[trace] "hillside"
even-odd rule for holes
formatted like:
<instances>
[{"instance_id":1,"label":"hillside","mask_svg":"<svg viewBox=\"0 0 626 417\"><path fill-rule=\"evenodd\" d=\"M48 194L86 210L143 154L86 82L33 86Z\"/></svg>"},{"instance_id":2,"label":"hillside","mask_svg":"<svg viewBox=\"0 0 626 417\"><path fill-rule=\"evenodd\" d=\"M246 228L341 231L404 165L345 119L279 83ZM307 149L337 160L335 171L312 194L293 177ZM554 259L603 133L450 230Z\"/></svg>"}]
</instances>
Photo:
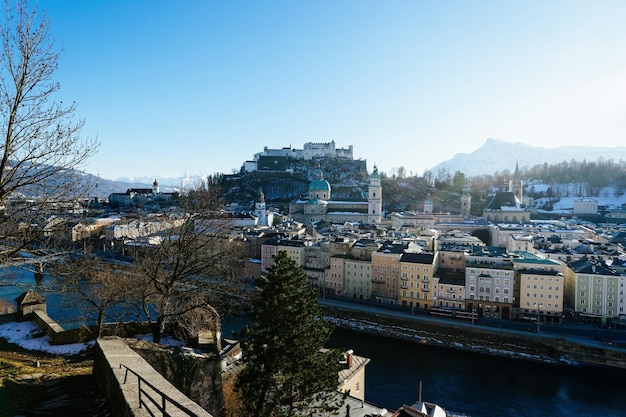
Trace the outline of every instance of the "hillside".
<instances>
[{"instance_id":1,"label":"hillside","mask_svg":"<svg viewBox=\"0 0 626 417\"><path fill-rule=\"evenodd\" d=\"M267 169L224 176L223 189L223 197L227 203L237 203L245 210L251 209L258 198L259 192L262 188L267 203L276 206L286 205L289 201L306 195L310 181L314 179L314 170L320 167L326 180L332 185L332 199L337 200L362 200L367 198L367 188L369 175L365 161L333 158L318 158L308 161L287 158L287 160L280 162L280 171Z\"/></svg>"}]
</instances>

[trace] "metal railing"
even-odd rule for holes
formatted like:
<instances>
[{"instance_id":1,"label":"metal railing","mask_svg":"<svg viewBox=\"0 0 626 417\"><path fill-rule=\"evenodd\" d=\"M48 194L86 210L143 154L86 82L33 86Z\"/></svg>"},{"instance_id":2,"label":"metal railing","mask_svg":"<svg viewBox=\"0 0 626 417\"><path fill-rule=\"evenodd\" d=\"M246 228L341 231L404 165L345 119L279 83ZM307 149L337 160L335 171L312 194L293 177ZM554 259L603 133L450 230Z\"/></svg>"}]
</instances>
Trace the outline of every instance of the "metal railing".
<instances>
[{"instance_id":1,"label":"metal railing","mask_svg":"<svg viewBox=\"0 0 626 417\"><path fill-rule=\"evenodd\" d=\"M161 416L168 417L172 415L166 410L166 404L171 404L174 408L174 410L179 410L191 417L198 417L199 415L178 402L167 395L153 385L137 373L124 364L120 364L120 369L125 368L124 385L126 383L129 372L136 376L138 380L138 390L139 408L143 408L153 417L157 415L152 411L151 406L155 407L159 411ZM142 387L142 384L146 385L154 391L157 395L153 395Z\"/></svg>"}]
</instances>

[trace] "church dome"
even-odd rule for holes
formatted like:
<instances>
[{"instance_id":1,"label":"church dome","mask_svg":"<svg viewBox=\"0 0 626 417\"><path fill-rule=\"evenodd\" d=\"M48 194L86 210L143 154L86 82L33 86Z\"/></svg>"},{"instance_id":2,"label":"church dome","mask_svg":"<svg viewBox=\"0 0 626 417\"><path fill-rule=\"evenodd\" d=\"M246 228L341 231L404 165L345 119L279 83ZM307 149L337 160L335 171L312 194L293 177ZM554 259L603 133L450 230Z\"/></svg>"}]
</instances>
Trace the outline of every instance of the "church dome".
<instances>
[{"instance_id":1,"label":"church dome","mask_svg":"<svg viewBox=\"0 0 626 417\"><path fill-rule=\"evenodd\" d=\"M330 192L331 187L328 181L324 180L322 171L320 167L317 167L313 172L315 179L310 183L309 188L309 192L320 191L326 192Z\"/></svg>"},{"instance_id":2,"label":"church dome","mask_svg":"<svg viewBox=\"0 0 626 417\"><path fill-rule=\"evenodd\" d=\"M328 192L331 188L329 182L323 179L315 179L310 183L309 187L309 191L324 191Z\"/></svg>"}]
</instances>

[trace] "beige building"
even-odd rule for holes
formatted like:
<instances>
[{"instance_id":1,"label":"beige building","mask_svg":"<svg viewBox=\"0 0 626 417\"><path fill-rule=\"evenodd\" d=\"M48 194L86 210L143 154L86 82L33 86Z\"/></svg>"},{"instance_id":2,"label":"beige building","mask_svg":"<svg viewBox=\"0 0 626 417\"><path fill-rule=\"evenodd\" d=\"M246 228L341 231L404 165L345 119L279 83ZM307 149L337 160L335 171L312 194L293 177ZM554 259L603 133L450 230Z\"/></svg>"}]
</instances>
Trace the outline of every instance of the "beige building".
<instances>
[{"instance_id":1,"label":"beige building","mask_svg":"<svg viewBox=\"0 0 626 417\"><path fill-rule=\"evenodd\" d=\"M529 223L531 212L522 205L521 200L511 191L506 192L498 192L483 210L483 218L490 222L499 223Z\"/></svg>"},{"instance_id":2,"label":"beige building","mask_svg":"<svg viewBox=\"0 0 626 417\"><path fill-rule=\"evenodd\" d=\"M359 300L370 300L372 293L371 289L372 285L372 263L368 260L361 260L346 258L344 264L344 295Z\"/></svg>"},{"instance_id":3,"label":"beige building","mask_svg":"<svg viewBox=\"0 0 626 417\"><path fill-rule=\"evenodd\" d=\"M431 212L423 212L408 211L404 212L395 212L390 214L389 217L394 228L403 228L428 229L435 228L438 223L458 223L463 222L464 218L463 215L454 213L444 212L433 213Z\"/></svg>"},{"instance_id":4,"label":"beige building","mask_svg":"<svg viewBox=\"0 0 626 417\"><path fill-rule=\"evenodd\" d=\"M514 314L515 318L544 322L561 322L564 308L565 277L563 272L564 268L562 263L553 260L534 257L530 254L513 260L515 271L515 291L516 300L514 304L518 308Z\"/></svg>"},{"instance_id":5,"label":"beige building","mask_svg":"<svg viewBox=\"0 0 626 417\"><path fill-rule=\"evenodd\" d=\"M598 201L594 199L586 198L582 198L574 201L573 206L573 214L578 215L594 215L598 213Z\"/></svg>"},{"instance_id":6,"label":"beige building","mask_svg":"<svg viewBox=\"0 0 626 417\"><path fill-rule=\"evenodd\" d=\"M343 295L344 287L344 270L346 255L342 254L330 256L329 267L325 272L325 281L324 286L326 294L339 296Z\"/></svg>"},{"instance_id":7,"label":"beige building","mask_svg":"<svg viewBox=\"0 0 626 417\"><path fill-rule=\"evenodd\" d=\"M433 307L437 307L446 309L463 311L466 309L465 304L465 276L462 274L454 273L447 273L438 269L437 276L433 277Z\"/></svg>"},{"instance_id":8,"label":"beige building","mask_svg":"<svg viewBox=\"0 0 626 417\"><path fill-rule=\"evenodd\" d=\"M329 250L329 241L322 241L313 243L304 247L304 271L308 278L310 284L321 289L324 285L325 277L325 273L328 268L330 263Z\"/></svg>"},{"instance_id":9,"label":"beige building","mask_svg":"<svg viewBox=\"0 0 626 417\"><path fill-rule=\"evenodd\" d=\"M451 231L446 233L440 234L435 241L435 250L441 250L445 246L479 246L485 246L485 243L479 239L479 238L468 233L457 231Z\"/></svg>"},{"instance_id":10,"label":"beige building","mask_svg":"<svg viewBox=\"0 0 626 417\"><path fill-rule=\"evenodd\" d=\"M434 293L433 284L433 277L437 268L437 253L404 253L400 259L400 268L401 272L398 293L398 301L403 307L407 307L428 310L433 304Z\"/></svg>"},{"instance_id":11,"label":"beige building","mask_svg":"<svg viewBox=\"0 0 626 417\"><path fill-rule=\"evenodd\" d=\"M339 381L338 389L340 392L349 393L350 396L363 401L365 398L365 369L370 360L367 358L355 355L352 350L349 350L344 353L344 368L339 371L338 379Z\"/></svg>"},{"instance_id":12,"label":"beige building","mask_svg":"<svg viewBox=\"0 0 626 417\"><path fill-rule=\"evenodd\" d=\"M399 242L388 241L383 243L379 249L371 254L372 272L372 296L377 302L387 304L397 304L398 300L398 292L400 272L400 258L407 248L407 244Z\"/></svg>"},{"instance_id":13,"label":"beige building","mask_svg":"<svg viewBox=\"0 0 626 417\"><path fill-rule=\"evenodd\" d=\"M466 254L472 253L475 247L476 249L485 245L480 242L481 244L476 246L465 244L457 244L447 243L440 245L438 260L438 268L453 273L464 273L466 265Z\"/></svg>"},{"instance_id":14,"label":"beige building","mask_svg":"<svg viewBox=\"0 0 626 417\"><path fill-rule=\"evenodd\" d=\"M304 267L305 259L305 242L298 240L289 240L274 238L272 238L265 241L261 246L261 267L263 272L274 264L274 258L279 251L285 251L289 257L295 262L297 267Z\"/></svg>"}]
</instances>

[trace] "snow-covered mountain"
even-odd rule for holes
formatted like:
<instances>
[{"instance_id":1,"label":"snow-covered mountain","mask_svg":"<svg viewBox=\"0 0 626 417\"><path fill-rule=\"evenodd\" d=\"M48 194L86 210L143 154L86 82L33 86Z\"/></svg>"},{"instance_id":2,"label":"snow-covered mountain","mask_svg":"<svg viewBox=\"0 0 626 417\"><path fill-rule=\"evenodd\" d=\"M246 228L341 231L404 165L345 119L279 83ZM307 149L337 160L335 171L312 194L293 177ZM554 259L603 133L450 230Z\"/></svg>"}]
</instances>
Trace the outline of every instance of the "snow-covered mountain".
<instances>
[{"instance_id":1,"label":"snow-covered mountain","mask_svg":"<svg viewBox=\"0 0 626 417\"><path fill-rule=\"evenodd\" d=\"M601 158L605 160L626 161L626 147L567 146L554 148L536 147L517 142L513 143L498 139L488 138L481 148L469 154L463 153L456 154L452 159L443 162L430 169L435 175L439 170L446 169L452 174L457 171L463 172L467 176L490 174L508 169L512 172L518 162L520 168L546 163L553 164L564 161L577 160L595 161Z\"/></svg>"}]
</instances>

